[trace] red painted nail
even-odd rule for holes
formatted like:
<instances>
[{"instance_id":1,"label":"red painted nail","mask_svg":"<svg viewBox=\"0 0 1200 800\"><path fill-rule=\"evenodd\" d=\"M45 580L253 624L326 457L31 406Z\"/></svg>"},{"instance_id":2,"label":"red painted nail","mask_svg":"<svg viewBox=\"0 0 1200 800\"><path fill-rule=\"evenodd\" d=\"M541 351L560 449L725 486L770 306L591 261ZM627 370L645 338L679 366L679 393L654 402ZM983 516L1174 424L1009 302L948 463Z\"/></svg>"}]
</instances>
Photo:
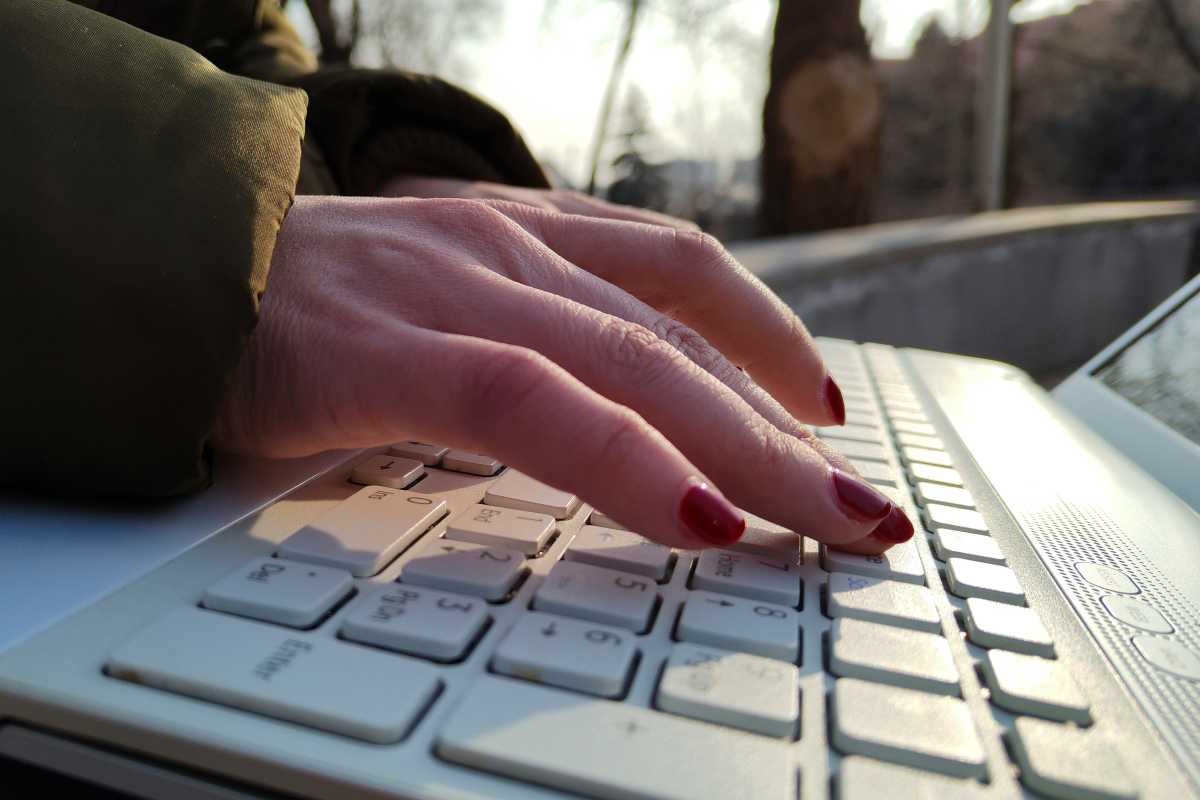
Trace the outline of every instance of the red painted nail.
<instances>
[{"instance_id":1,"label":"red painted nail","mask_svg":"<svg viewBox=\"0 0 1200 800\"><path fill-rule=\"evenodd\" d=\"M680 517L686 527L699 537L716 546L727 546L738 541L744 532L746 524L744 516L730 503L705 483L699 483L688 489L681 502L679 511Z\"/></svg>"},{"instance_id":2,"label":"red painted nail","mask_svg":"<svg viewBox=\"0 0 1200 800\"><path fill-rule=\"evenodd\" d=\"M836 496L844 510L848 511L850 517L864 521L883 519L894 506L888 498L867 484L837 469L832 469L831 474Z\"/></svg>"},{"instance_id":3,"label":"red painted nail","mask_svg":"<svg viewBox=\"0 0 1200 800\"><path fill-rule=\"evenodd\" d=\"M840 389L831 376L827 376L825 380L823 389L825 402L837 425L844 425L846 420L845 403Z\"/></svg>"},{"instance_id":4,"label":"red painted nail","mask_svg":"<svg viewBox=\"0 0 1200 800\"><path fill-rule=\"evenodd\" d=\"M892 544L902 543L911 539L914 533L914 527L901 508L893 506L892 510L882 522L874 529L870 535L878 540Z\"/></svg>"}]
</instances>

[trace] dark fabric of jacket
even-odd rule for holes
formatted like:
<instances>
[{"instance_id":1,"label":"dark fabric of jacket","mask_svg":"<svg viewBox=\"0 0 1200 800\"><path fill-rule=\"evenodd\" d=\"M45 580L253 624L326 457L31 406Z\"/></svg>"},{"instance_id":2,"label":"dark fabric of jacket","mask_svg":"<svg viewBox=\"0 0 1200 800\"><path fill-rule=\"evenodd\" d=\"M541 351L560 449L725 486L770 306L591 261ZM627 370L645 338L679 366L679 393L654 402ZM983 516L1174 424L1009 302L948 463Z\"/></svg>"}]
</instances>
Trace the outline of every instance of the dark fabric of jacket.
<instances>
[{"instance_id":1,"label":"dark fabric of jacket","mask_svg":"<svg viewBox=\"0 0 1200 800\"><path fill-rule=\"evenodd\" d=\"M254 325L279 228L298 190L302 193L370 194L390 175L408 173L486 179L531 186L547 185L541 169L503 115L469 94L437 79L394 71L320 70L272 0L4 0L0 5L0 239L4 244L0 308L0 486L76 495L168 496L201 489L211 478L206 443L227 383Z\"/></svg>"}]
</instances>

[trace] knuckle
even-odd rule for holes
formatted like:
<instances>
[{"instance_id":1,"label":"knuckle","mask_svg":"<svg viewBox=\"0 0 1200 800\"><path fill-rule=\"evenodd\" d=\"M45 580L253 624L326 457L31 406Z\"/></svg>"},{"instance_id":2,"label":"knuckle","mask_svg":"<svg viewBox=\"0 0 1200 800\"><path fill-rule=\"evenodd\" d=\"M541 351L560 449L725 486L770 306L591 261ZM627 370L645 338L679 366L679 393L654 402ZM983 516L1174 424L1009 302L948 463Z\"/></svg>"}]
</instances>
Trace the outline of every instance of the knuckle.
<instances>
[{"instance_id":1,"label":"knuckle","mask_svg":"<svg viewBox=\"0 0 1200 800\"><path fill-rule=\"evenodd\" d=\"M794 341L806 343L810 341L811 338L806 326L797 314L793 313L788 313L785 317L785 325L787 329L785 335ZM808 345L815 350L815 344Z\"/></svg>"},{"instance_id":2,"label":"knuckle","mask_svg":"<svg viewBox=\"0 0 1200 800\"><path fill-rule=\"evenodd\" d=\"M452 218L464 233L475 238L489 240L507 231L512 223L501 211L488 202L465 200L451 200L442 208L443 212Z\"/></svg>"},{"instance_id":3,"label":"knuckle","mask_svg":"<svg viewBox=\"0 0 1200 800\"><path fill-rule=\"evenodd\" d=\"M820 439L810 431L806 437L798 437L811 447L829 463L842 471L857 477L861 477L859 472L851 463L848 458Z\"/></svg>"},{"instance_id":4,"label":"knuckle","mask_svg":"<svg viewBox=\"0 0 1200 800\"><path fill-rule=\"evenodd\" d=\"M716 237L702 231L672 228L672 234L676 251L679 256L694 262L700 266L710 266L727 261L725 249Z\"/></svg>"},{"instance_id":5,"label":"knuckle","mask_svg":"<svg viewBox=\"0 0 1200 800\"><path fill-rule=\"evenodd\" d=\"M645 443L648 427L644 420L634 412L628 411L621 413L609 424L601 435L594 463L603 470L611 469L625 471L639 459L645 451Z\"/></svg>"},{"instance_id":6,"label":"knuckle","mask_svg":"<svg viewBox=\"0 0 1200 800\"><path fill-rule=\"evenodd\" d=\"M653 331L638 324L618 319L611 319L605 323L604 337L607 341L608 354L611 361L621 368L638 374L644 380L650 380L664 373L671 364L670 346Z\"/></svg>"},{"instance_id":7,"label":"knuckle","mask_svg":"<svg viewBox=\"0 0 1200 800\"><path fill-rule=\"evenodd\" d=\"M758 439L760 452L758 458L759 463L767 474L787 474L796 466L797 458L789 437L767 425L758 425L755 432Z\"/></svg>"},{"instance_id":8,"label":"knuckle","mask_svg":"<svg viewBox=\"0 0 1200 800\"><path fill-rule=\"evenodd\" d=\"M694 308L706 307L722 301L728 288L748 276L744 268L727 252L722 244L713 235L697 230L671 228L676 259L687 266L696 277L698 284L691 294L690 305Z\"/></svg>"},{"instance_id":9,"label":"knuckle","mask_svg":"<svg viewBox=\"0 0 1200 800\"><path fill-rule=\"evenodd\" d=\"M651 329L660 339L707 371L714 373L721 369L723 364L732 368L716 348L711 345L703 336L687 325L671 317L663 315L656 320Z\"/></svg>"},{"instance_id":10,"label":"knuckle","mask_svg":"<svg viewBox=\"0 0 1200 800\"><path fill-rule=\"evenodd\" d=\"M503 409L507 412L513 412L545 386L552 376L552 368L548 359L533 351L515 349L504 353L492 356L482 363L469 368L471 384L466 392L471 408ZM480 418L494 416L483 413Z\"/></svg>"}]
</instances>

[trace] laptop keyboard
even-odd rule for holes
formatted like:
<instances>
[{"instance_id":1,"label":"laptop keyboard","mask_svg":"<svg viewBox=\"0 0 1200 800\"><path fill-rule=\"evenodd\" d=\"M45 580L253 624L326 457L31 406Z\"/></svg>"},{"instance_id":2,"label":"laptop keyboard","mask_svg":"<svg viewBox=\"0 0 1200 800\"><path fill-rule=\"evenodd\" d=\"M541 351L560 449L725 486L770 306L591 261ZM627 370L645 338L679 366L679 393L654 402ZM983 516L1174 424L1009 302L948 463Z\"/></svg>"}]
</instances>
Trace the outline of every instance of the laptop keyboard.
<instances>
[{"instance_id":1,"label":"laptop keyboard","mask_svg":"<svg viewBox=\"0 0 1200 800\"><path fill-rule=\"evenodd\" d=\"M1028 789L1053 797L1124 798L1138 795L1129 773L1090 731L1092 711L980 513L938 430L887 348L821 344L847 404L847 426L817 429L821 438L851 458L859 472L924 523L925 533L876 557L837 552L752 516L745 538L730 550L676 551L646 540L569 494L544 485L486 456L410 441L356 460L345 479L362 487L252 561L198 591L196 605L172 609L110 654L105 671L111 677L293 723L377 747L429 746L426 757L444 765L572 793L606 798L793 797L813 786L843 799L911 795L994 796L996 778L1016 774Z\"/></svg>"}]
</instances>

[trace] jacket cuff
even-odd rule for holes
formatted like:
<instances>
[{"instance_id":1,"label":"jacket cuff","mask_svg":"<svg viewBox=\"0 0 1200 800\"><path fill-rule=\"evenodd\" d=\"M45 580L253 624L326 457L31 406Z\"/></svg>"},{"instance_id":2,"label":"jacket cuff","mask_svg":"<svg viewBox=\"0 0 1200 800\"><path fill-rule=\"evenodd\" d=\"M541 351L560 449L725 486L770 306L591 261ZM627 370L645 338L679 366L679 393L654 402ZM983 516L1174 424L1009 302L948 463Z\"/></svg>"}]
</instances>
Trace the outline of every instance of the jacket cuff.
<instances>
[{"instance_id":1,"label":"jacket cuff","mask_svg":"<svg viewBox=\"0 0 1200 800\"><path fill-rule=\"evenodd\" d=\"M189 49L73 4L40 0L10 0L0 5L0 106L13 110L0 134L0 180L14 199L0 219L0 236L9 248L4 292L0 292L0 342L5 356L0 404L0 484L87 495L172 495L203 487L210 477L204 448L226 386L252 332L280 224L293 199L307 100L300 91L228 75Z\"/></svg>"},{"instance_id":2,"label":"jacket cuff","mask_svg":"<svg viewBox=\"0 0 1200 800\"><path fill-rule=\"evenodd\" d=\"M502 113L468 92L437 78L404 72L344 68L327 70L288 81L309 93L308 134L319 146L342 195L374 195L384 181L398 174L408 174L483 180L540 188L550 186L546 176L521 137Z\"/></svg>"}]
</instances>

